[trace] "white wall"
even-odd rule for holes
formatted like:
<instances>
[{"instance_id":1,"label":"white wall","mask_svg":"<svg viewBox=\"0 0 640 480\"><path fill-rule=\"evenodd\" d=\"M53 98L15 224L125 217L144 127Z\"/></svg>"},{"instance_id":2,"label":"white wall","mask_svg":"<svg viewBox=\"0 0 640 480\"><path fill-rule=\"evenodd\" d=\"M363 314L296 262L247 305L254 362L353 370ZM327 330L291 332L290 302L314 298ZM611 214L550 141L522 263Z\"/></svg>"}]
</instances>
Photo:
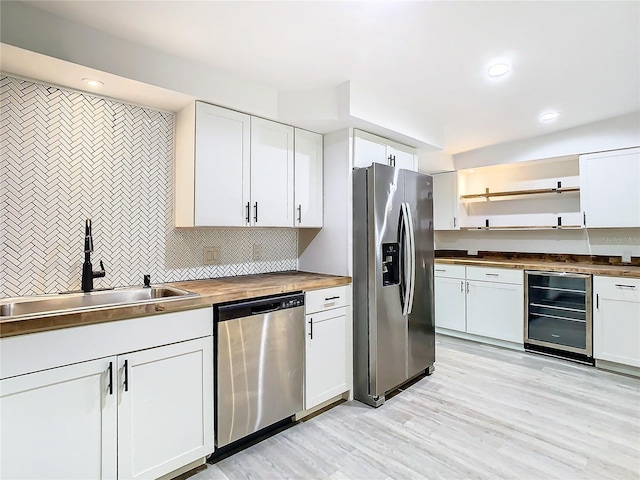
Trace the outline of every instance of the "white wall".
<instances>
[{"instance_id":1,"label":"white wall","mask_svg":"<svg viewBox=\"0 0 640 480\"><path fill-rule=\"evenodd\" d=\"M438 173L447 172L455 170L453 159L453 156L441 150L435 151L431 151L422 149L418 149L418 170L423 173L431 174Z\"/></svg>"},{"instance_id":2,"label":"white wall","mask_svg":"<svg viewBox=\"0 0 640 480\"><path fill-rule=\"evenodd\" d=\"M353 129L345 129L324 135L324 221L322 230L310 229L301 229L298 236L298 266L299 270L340 275L352 275L352 180L351 175L353 135Z\"/></svg>"},{"instance_id":3,"label":"white wall","mask_svg":"<svg viewBox=\"0 0 640 480\"><path fill-rule=\"evenodd\" d=\"M489 231L446 231L436 232L435 236L436 248L440 250L487 251L541 253L618 256L628 253L635 257L640 257L640 229L588 229L586 230L567 230Z\"/></svg>"},{"instance_id":4,"label":"white wall","mask_svg":"<svg viewBox=\"0 0 640 480\"><path fill-rule=\"evenodd\" d=\"M129 41L77 23L33 7L22 2L4 2L0 3L0 42L141 82L190 95L198 99L268 118L277 119L277 91L263 85L233 77L210 66L170 55L134 42Z\"/></svg>"},{"instance_id":5,"label":"white wall","mask_svg":"<svg viewBox=\"0 0 640 480\"><path fill-rule=\"evenodd\" d=\"M640 145L640 112L634 112L625 115L561 131L551 134L523 140L509 142L453 155L455 170L508 163L611 150L632 147Z\"/></svg>"}]
</instances>

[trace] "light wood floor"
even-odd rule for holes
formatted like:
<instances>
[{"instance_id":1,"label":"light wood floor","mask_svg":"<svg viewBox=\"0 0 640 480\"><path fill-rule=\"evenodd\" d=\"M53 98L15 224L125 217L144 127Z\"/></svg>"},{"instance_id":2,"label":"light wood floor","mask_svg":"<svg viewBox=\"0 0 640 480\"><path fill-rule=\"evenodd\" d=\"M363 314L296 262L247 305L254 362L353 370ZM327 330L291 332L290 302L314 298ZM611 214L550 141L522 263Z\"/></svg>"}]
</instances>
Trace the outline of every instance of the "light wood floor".
<instances>
[{"instance_id":1,"label":"light wood floor","mask_svg":"<svg viewBox=\"0 0 640 480\"><path fill-rule=\"evenodd\" d=\"M194 480L223 479L406 479L426 478L433 479L496 478L519 479L640 479L640 380L539 355L512 351L440 336L437 342L436 372L390 399L381 408L373 409L357 402L345 403L215 464L190 478Z\"/></svg>"}]
</instances>

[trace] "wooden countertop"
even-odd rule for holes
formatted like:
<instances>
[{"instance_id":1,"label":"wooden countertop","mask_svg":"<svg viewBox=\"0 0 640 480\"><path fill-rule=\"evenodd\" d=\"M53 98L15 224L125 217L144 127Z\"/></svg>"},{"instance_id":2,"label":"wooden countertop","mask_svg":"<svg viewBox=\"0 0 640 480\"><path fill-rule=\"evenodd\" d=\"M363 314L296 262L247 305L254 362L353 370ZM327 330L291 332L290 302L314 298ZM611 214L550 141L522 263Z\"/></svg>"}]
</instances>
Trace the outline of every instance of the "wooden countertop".
<instances>
[{"instance_id":1,"label":"wooden countertop","mask_svg":"<svg viewBox=\"0 0 640 480\"><path fill-rule=\"evenodd\" d=\"M287 271L252 275L180 282L168 284L200 295L186 298L171 298L148 303L95 308L86 310L79 310L42 315L34 315L15 317L7 317L0 319L0 337L5 337L70 327L87 325L125 319L193 309L215 304L245 299L298 291L304 291L350 284L351 278L347 277L297 271Z\"/></svg>"},{"instance_id":2,"label":"wooden countertop","mask_svg":"<svg viewBox=\"0 0 640 480\"><path fill-rule=\"evenodd\" d=\"M496 258L488 259L478 259L463 257L437 257L434 262L444 264L455 264L471 266L476 266L530 270L581 273L631 278L640 278L640 267L633 266L611 265L592 264L584 263L570 263L541 260L509 259L500 259Z\"/></svg>"}]
</instances>

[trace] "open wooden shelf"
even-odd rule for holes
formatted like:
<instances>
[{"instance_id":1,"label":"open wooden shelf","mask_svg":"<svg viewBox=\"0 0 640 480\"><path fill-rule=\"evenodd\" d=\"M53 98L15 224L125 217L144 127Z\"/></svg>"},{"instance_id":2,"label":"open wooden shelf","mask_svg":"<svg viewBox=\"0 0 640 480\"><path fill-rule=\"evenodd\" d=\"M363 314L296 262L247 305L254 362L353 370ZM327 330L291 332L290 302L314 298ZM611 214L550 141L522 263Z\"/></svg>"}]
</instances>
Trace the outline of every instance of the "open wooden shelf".
<instances>
[{"instance_id":1,"label":"open wooden shelf","mask_svg":"<svg viewBox=\"0 0 640 480\"><path fill-rule=\"evenodd\" d=\"M550 226L494 226L484 227L486 226L478 227L460 227L460 230L541 230L564 229L580 229L583 227L580 225L566 225L554 226L548 225Z\"/></svg>"},{"instance_id":2,"label":"open wooden shelf","mask_svg":"<svg viewBox=\"0 0 640 480\"><path fill-rule=\"evenodd\" d=\"M526 195L546 194L553 193L576 192L580 192L580 187L563 187L559 188L536 189L524 190L507 191L495 192L489 192L488 187L485 193L471 194L459 196L462 199L485 198L513 196Z\"/></svg>"}]
</instances>

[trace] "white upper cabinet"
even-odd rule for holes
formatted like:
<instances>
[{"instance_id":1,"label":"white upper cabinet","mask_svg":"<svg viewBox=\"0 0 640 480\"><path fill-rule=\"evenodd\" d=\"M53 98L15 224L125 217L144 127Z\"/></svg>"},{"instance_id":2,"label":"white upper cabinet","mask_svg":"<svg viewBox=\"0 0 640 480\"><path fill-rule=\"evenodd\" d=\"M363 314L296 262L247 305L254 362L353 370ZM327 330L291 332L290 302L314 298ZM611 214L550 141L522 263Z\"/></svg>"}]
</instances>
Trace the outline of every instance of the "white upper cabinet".
<instances>
[{"instance_id":1,"label":"white upper cabinet","mask_svg":"<svg viewBox=\"0 0 640 480\"><path fill-rule=\"evenodd\" d=\"M390 162L392 166L404 169L413 171L417 171L416 159L416 155L408 151L395 148L387 145L387 157Z\"/></svg>"},{"instance_id":2,"label":"white upper cabinet","mask_svg":"<svg viewBox=\"0 0 640 480\"><path fill-rule=\"evenodd\" d=\"M294 204L295 208L294 219L296 227L310 227L321 228L323 223L323 135L295 128L295 137L294 169L295 173L294 186Z\"/></svg>"},{"instance_id":3,"label":"white upper cabinet","mask_svg":"<svg viewBox=\"0 0 640 480\"><path fill-rule=\"evenodd\" d=\"M294 128L286 125L255 117L251 117L251 225L266 227L293 227L294 163Z\"/></svg>"},{"instance_id":4,"label":"white upper cabinet","mask_svg":"<svg viewBox=\"0 0 640 480\"><path fill-rule=\"evenodd\" d=\"M366 138L363 136L364 132L356 132L354 139L354 168L364 168L369 166L374 163L389 164L386 154L386 146L382 143L377 142L371 139L372 135L367 134Z\"/></svg>"},{"instance_id":5,"label":"white upper cabinet","mask_svg":"<svg viewBox=\"0 0 640 480\"><path fill-rule=\"evenodd\" d=\"M581 185L580 194L584 226L590 228L640 227L640 148L621 150L580 156L580 181Z\"/></svg>"},{"instance_id":6,"label":"white upper cabinet","mask_svg":"<svg viewBox=\"0 0 640 480\"><path fill-rule=\"evenodd\" d=\"M457 172L452 172L437 174L433 175L433 206L434 230L459 230L458 213L458 207L459 203L458 192L458 179Z\"/></svg>"},{"instance_id":7,"label":"white upper cabinet","mask_svg":"<svg viewBox=\"0 0 640 480\"><path fill-rule=\"evenodd\" d=\"M417 171L417 161L415 149L398 143L363 131L355 130L354 141L354 168L364 168L376 163L384 164L413 171Z\"/></svg>"},{"instance_id":8,"label":"white upper cabinet","mask_svg":"<svg viewBox=\"0 0 640 480\"><path fill-rule=\"evenodd\" d=\"M176 227L243 227L248 226L271 227L322 227L322 136L311 132L300 131L298 142L298 191L294 192L294 127L263 119L201 102L196 102L178 113L176 123L176 138L174 223ZM294 193L299 200L294 207Z\"/></svg>"},{"instance_id":9,"label":"white upper cabinet","mask_svg":"<svg viewBox=\"0 0 640 480\"><path fill-rule=\"evenodd\" d=\"M178 114L176 133L175 196L175 227L212 226L247 226L246 206L249 202L250 168L250 116L241 113L196 101L194 106L190 106Z\"/></svg>"}]
</instances>

